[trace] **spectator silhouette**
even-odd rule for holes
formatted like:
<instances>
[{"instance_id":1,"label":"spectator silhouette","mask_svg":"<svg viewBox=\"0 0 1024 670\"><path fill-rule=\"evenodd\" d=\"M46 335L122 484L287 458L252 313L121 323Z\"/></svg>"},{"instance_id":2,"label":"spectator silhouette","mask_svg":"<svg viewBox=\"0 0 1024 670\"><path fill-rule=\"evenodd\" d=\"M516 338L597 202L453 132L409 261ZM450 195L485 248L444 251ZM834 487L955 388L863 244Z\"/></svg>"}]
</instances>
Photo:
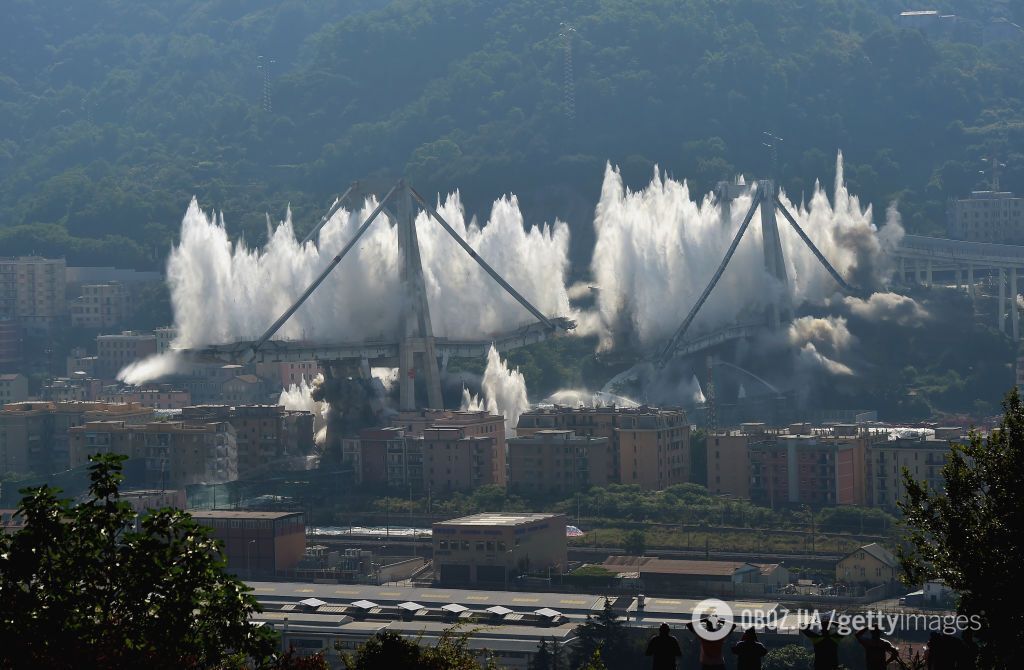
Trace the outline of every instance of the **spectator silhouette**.
<instances>
[{"instance_id":1,"label":"spectator silhouette","mask_svg":"<svg viewBox=\"0 0 1024 670\"><path fill-rule=\"evenodd\" d=\"M685 626L698 637L700 648L699 663L702 670L726 670L724 652L725 638L734 629L735 625L717 617L717 616L706 618L701 618L700 625L709 632L716 632L721 631L723 627L728 626L730 631L720 638L715 640L705 639L696 631L692 622Z\"/></svg>"},{"instance_id":2,"label":"spectator silhouette","mask_svg":"<svg viewBox=\"0 0 1024 670\"><path fill-rule=\"evenodd\" d=\"M928 642L925 648L925 658L927 670L959 670L964 667L963 662L966 651L966 644L955 636L934 631L930 633Z\"/></svg>"},{"instance_id":3,"label":"spectator silhouette","mask_svg":"<svg viewBox=\"0 0 1024 670\"><path fill-rule=\"evenodd\" d=\"M676 670L676 659L682 655L681 649L678 640L670 634L670 629L667 623L662 623L659 628L659 633L651 638L644 655L652 657L652 670Z\"/></svg>"},{"instance_id":4,"label":"spectator silhouette","mask_svg":"<svg viewBox=\"0 0 1024 670\"><path fill-rule=\"evenodd\" d=\"M958 670L976 670L977 666L978 650L977 644L974 638L974 631L969 628L965 628L962 634L962 653L959 661Z\"/></svg>"},{"instance_id":5,"label":"spectator silhouette","mask_svg":"<svg viewBox=\"0 0 1024 670\"><path fill-rule=\"evenodd\" d=\"M754 628L751 627L744 632L739 642L735 643L732 647L732 653L737 656L737 670L761 670L762 666L762 659L767 653L767 649L763 644L759 642Z\"/></svg>"},{"instance_id":6,"label":"spectator silhouette","mask_svg":"<svg viewBox=\"0 0 1024 670\"><path fill-rule=\"evenodd\" d=\"M813 631L808 627L802 629L801 632L810 639L813 645L814 659L813 670L837 670L839 665L838 654L838 646L843 637L834 627L835 622L831 618L822 623L817 632Z\"/></svg>"},{"instance_id":7,"label":"spectator silhouette","mask_svg":"<svg viewBox=\"0 0 1024 670\"><path fill-rule=\"evenodd\" d=\"M865 638L864 634L868 629L863 629L857 632L856 639L864 648L865 656L865 670L886 670L890 661L899 660L899 655L895 646L888 640L881 637L881 631L877 628L871 628L869 637Z\"/></svg>"}]
</instances>

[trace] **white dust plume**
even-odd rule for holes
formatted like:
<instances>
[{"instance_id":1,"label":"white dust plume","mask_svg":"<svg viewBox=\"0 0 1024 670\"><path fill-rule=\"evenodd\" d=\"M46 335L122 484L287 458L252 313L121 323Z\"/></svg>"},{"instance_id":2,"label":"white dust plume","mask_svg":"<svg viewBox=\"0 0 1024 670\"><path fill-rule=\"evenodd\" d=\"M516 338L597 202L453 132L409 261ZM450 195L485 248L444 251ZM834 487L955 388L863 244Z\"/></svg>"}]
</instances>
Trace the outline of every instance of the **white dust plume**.
<instances>
[{"instance_id":1,"label":"white dust plume","mask_svg":"<svg viewBox=\"0 0 1024 670\"><path fill-rule=\"evenodd\" d=\"M594 222L597 238L591 266L594 281L600 288L597 297L599 318L596 322L581 320L581 327L595 328L605 349L618 344L638 344L646 349L666 340L677 328L715 272L751 203L750 194L733 200L730 221L722 222L722 210L710 194L694 200L686 182L675 181L656 170L648 187L636 192L626 189L618 170L608 165ZM779 212L777 217L789 281L788 296L778 296L783 287L764 271L760 217L756 214L728 267L692 326L693 332L708 331L725 324L759 319L770 296L783 297L796 307L804 303L822 303L838 290L835 282ZM818 185L807 206L793 204L783 192L779 197L810 238L841 275L857 288L883 287L892 271L888 252L903 235L895 208L890 208L887 224L879 231L872 221L872 207L862 208L857 197L849 193L844 183L842 155L838 155L833 199Z\"/></svg>"},{"instance_id":2,"label":"white dust plume","mask_svg":"<svg viewBox=\"0 0 1024 670\"><path fill-rule=\"evenodd\" d=\"M541 404L562 406L595 408L616 406L629 408L638 407L639 403L627 397L603 391L591 391L584 389L562 389L555 392L545 399Z\"/></svg>"},{"instance_id":3,"label":"white dust plume","mask_svg":"<svg viewBox=\"0 0 1024 670\"><path fill-rule=\"evenodd\" d=\"M506 361L502 359L492 344L488 352L488 362L482 379L480 395L471 394L467 389L463 389L462 410L485 411L491 414L504 415L507 434L513 435L520 415L529 409L529 404L524 376L516 369L509 369Z\"/></svg>"},{"instance_id":4,"label":"white dust plume","mask_svg":"<svg viewBox=\"0 0 1024 670\"><path fill-rule=\"evenodd\" d=\"M117 373L117 379L127 384L136 385L180 372L185 363L184 357L179 353L172 350L159 354L155 354L131 363Z\"/></svg>"},{"instance_id":5,"label":"white dust plume","mask_svg":"<svg viewBox=\"0 0 1024 670\"><path fill-rule=\"evenodd\" d=\"M340 209L320 231L317 243L300 244L294 233L290 213L281 224L268 231L269 240L262 248L250 248L243 240L231 241L220 217L207 216L193 199L182 222L180 242L170 253L167 270L178 335L175 347L191 347L256 338L294 302L348 240L377 203L371 199L356 213ZM382 214L324 283L284 325L275 338L319 341L359 341L369 338L395 338L402 302L396 228ZM543 313L561 316L570 313L566 284L569 232L564 222L526 227L515 196L495 200L486 226L467 220L457 192L438 205L441 216L501 275ZM484 273L440 226L421 213L415 220L434 334L452 337L473 337L507 331L531 320L528 313Z\"/></svg>"}]
</instances>

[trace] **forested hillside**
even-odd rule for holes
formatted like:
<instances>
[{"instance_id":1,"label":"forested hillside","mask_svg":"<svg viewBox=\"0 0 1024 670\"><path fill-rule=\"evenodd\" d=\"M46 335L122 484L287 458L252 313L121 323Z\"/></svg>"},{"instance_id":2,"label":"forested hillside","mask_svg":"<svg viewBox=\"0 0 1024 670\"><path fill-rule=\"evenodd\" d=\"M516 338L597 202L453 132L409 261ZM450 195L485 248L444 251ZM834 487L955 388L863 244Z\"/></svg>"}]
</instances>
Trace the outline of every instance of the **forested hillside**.
<instances>
[{"instance_id":1,"label":"forested hillside","mask_svg":"<svg viewBox=\"0 0 1024 670\"><path fill-rule=\"evenodd\" d=\"M895 0L612 0L575 2L456 0L76 0L8 0L0 28L0 253L67 254L69 261L158 267L191 195L225 212L228 228L254 242L265 236L265 212L278 219L290 202L303 231L351 179L409 176L424 190L461 189L469 206L483 215L493 197L515 190L532 220L566 217L573 226L575 259L586 261L590 221L605 160L616 162L635 186L648 179L655 163L703 189L738 171L765 172L771 164L761 136L766 129L782 137L777 169L790 193L810 192L815 176L831 180L836 149L844 149L850 187L881 207L896 198L910 230L935 233L943 228L945 201L983 183L981 157L995 151L1006 164L1002 186L1024 192L1024 45L1020 40L987 45L940 39L897 27L894 16L909 6ZM1024 2L945 1L928 5L982 22L998 16L1024 23ZM564 24L571 24L574 115L568 104Z\"/></svg>"}]
</instances>

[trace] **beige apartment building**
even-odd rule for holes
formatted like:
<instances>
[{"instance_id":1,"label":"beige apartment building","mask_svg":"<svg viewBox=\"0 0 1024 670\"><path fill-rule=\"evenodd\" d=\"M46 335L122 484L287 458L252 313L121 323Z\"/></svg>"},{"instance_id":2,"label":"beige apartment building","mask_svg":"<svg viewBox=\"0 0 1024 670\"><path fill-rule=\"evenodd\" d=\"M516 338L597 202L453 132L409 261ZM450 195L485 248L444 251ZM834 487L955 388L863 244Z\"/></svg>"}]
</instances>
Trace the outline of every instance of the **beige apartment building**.
<instances>
[{"instance_id":1,"label":"beige apartment building","mask_svg":"<svg viewBox=\"0 0 1024 670\"><path fill-rule=\"evenodd\" d=\"M506 479L505 454L504 449L499 448L494 436L467 435L466 427L456 426L436 426L424 430L421 438L405 438L409 440L419 441L422 452L422 466L423 486L428 491L439 493L458 491L470 491L484 485L494 485L505 486Z\"/></svg>"},{"instance_id":2,"label":"beige apartment building","mask_svg":"<svg viewBox=\"0 0 1024 670\"><path fill-rule=\"evenodd\" d=\"M227 422L194 423L182 421L159 421L138 425L129 424L123 421L96 421L69 429L71 467L77 467L87 464L89 455L96 453L118 453L133 458L145 459L145 477L147 486L155 488L181 488L192 484L229 482L237 479L237 445L233 426Z\"/></svg>"},{"instance_id":3,"label":"beige apartment building","mask_svg":"<svg viewBox=\"0 0 1024 670\"><path fill-rule=\"evenodd\" d=\"M277 469L288 469L290 461L312 451L314 434L312 413L302 411L290 411L279 405L258 404L233 406L223 405L197 405L183 408L181 418L187 421L226 421L231 423L235 430L238 456L238 477L244 478L268 474Z\"/></svg>"},{"instance_id":4,"label":"beige apartment building","mask_svg":"<svg viewBox=\"0 0 1024 670\"><path fill-rule=\"evenodd\" d=\"M11 372L20 370L23 364L21 352L22 340L22 333L19 325L12 317L6 317L0 312L0 372Z\"/></svg>"},{"instance_id":5,"label":"beige apartment building","mask_svg":"<svg viewBox=\"0 0 1024 670\"><path fill-rule=\"evenodd\" d=\"M86 284L82 286L81 295L70 304L71 326L94 329L110 329L124 325L132 314L132 296L122 282L108 282L99 284Z\"/></svg>"},{"instance_id":6,"label":"beige apartment building","mask_svg":"<svg viewBox=\"0 0 1024 670\"><path fill-rule=\"evenodd\" d=\"M156 336L150 333L142 333L131 331L124 331L119 334L101 335L96 338L97 348L97 358L95 366L95 376L104 379L114 379L119 371L136 361L140 360L157 352Z\"/></svg>"},{"instance_id":7,"label":"beige apartment building","mask_svg":"<svg viewBox=\"0 0 1024 670\"><path fill-rule=\"evenodd\" d=\"M67 314L66 289L66 262L62 259L46 259L39 257L0 258L0 318L14 319L29 330L47 329L55 324Z\"/></svg>"},{"instance_id":8,"label":"beige apartment building","mask_svg":"<svg viewBox=\"0 0 1024 670\"><path fill-rule=\"evenodd\" d=\"M153 416L153 410L136 405L126 405L97 402L70 402L28 401L5 405L0 412L0 472L8 472L46 474L65 470L71 467L68 429L91 421L118 420L131 424L136 424L151 420Z\"/></svg>"},{"instance_id":9,"label":"beige apartment building","mask_svg":"<svg viewBox=\"0 0 1024 670\"><path fill-rule=\"evenodd\" d=\"M406 435L415 437L422 436L425 429L432 427L455 427L461 429L463 437L489 437L493 438L499 451L504 455L506 447L504 416L490 414L485 411L443 410L423 409L425 410L402 411L391 419L391 425L402 428Z\"/></svg>"},{"instance_id":10,"label":"beige apartment building","mask_svg":"<svg viewBox=\"0 0 1024 670\"><path fill-rule=\"evenodd\" d=\"M356 481L370 486L381 485L415 494L431 491L467 491L486 484L506 486L506 441L503 417L482 412L441 410L403 411L392 417L390 427L362 429L357 437L342 439L342 459L344 464L353 468Z\"/></svg>"},{"instance_id":11,"label":"beige apartment building","mask_svg":"<svg viewBox=\"0 0 1024 670\"><path fill-rule=\"evenodd\" d=\"M903 437L873 445L868 460L869 504L891 510L895 510L898 502L903 499L905 492L902 473L905 468L914 479L926 481L933 490L944 491L944 481L941 472L951 452L951 442L965 441L960 428L939 428L934 437Z\"/></svg>"},{"instance_id":12,"label":"beige apartment building","mask_svg":"<svg viewBox=\"0 0 1024 670\"><path fill-rule=\"evenodd\" d=\"M995 191L974 191L969 198L957 199L950 204L948 215L948 224L953 237L969 241L1009 244L1021 244L1024 240L1024 198L1016 197L1011 192Z\"/></svg>"},{"instance_id":13,"label":"beige apartment building","mask_svg":"<svg viewBox=\"0 0 1024 670\"><path fill-rule=\"evenodd\" d=\"M520 574L530 572L535 574L550 571L552 575L564 572L567 563L566 516L558 514L483 513L433 524L432 530L435 579L442 584L472 584L507 585L509 580Z\"/></svg>"},{"instance_id":14,"label":"beige apartment building","mask_svg":"<svg viewBox=\"0 0 1024 670\"><path fill-rule=\"evenodd\" d=\"M587 489L591 486L602 486L611 482L613 474L613 461L610 442L607 437L580 436L569 430L536 430L533 434L508 439L509 477L509 490L516 493L529 494L558 495Z\"/></svg>"},{"instance_id":15,"label":"beige apartment building","mask_svg":"<svg viewBox=\"0 0 1024 670\"><path fill-rule=\"evenodd\" d=\"M28 380L25 375L18 373L0 373L0 408L7 404L24 401L28 399Z\"/></svg>"},{"instance_id":16,"label":"beige apartment building","mask_svg":"<svg viewBox=\"0 0 1024 670\"><path fill-rule=\"evenodd\" d=\"M637 485L646 490L659 490L669 486L688 482L690 475L690 429L685 412L680 409L662 409L644 406L633 408L608 407L590 408L557 407L534 410L521 415L517 428L517 436L530 436L541 430L570 430L581 436L606 437L611 445L611 482Z\"/></svg>"}]
</instances>

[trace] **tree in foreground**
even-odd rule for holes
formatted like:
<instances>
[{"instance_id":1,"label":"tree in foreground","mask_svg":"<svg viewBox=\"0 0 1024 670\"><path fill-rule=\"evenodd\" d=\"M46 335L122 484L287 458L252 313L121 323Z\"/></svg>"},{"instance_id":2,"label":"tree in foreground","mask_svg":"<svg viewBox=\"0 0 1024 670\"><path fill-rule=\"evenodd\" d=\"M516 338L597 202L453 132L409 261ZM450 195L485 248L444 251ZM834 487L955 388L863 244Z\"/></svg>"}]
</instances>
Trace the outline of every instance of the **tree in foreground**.
<instances>
[{"instance_id":1,"label":"tree in foreground","mask_svg":"<svg viewBox=\"0 0 1024 670\"><path fill-rule=\"evenodd\" d=\"M585 664L579 667L579 670L607 670L607 666L603 662L600 649L595 649L588 659Z\"/></svg>"},{"instance_id":2,"label":"tree in foreground","mask_svg":"<svg viewBox=\"0 0 1024 670\"><path fill-rule=\"evenodd\" d=\"M426 645L417 640L409 640L391 631L382 631L360 646L355 655L342 654L343 661L347 670L376 670L384 668L400 668L404 670L489 670L496 667L489 657L482 663L469 648L469 641L474 630L460 632L452 628L442 634L436 645Z\"/></svg>"},{"instance_id":3,"label":"tree in foreground","mask_svg":"<svg viewBox=\"0 0 1024 670\"><path fill-rule=\"evenodd\" d=\"M981 625L976 637L979 643L978 668L1014 667L1024 646L1024 615L1017 592L1020 562L1024 552L1024 508L1021 504L1021 488L1024 481L1024 406L1015 387L1007 396L1003 404L1005 412L999 427L986 439L973 431L967 444L954 446L942 472L946 491L940 493L915 480L905 471L906 500L900 505L909 528L909 548L899 552L907 584L916 587L928 580L941 580L959 594L958 614L977 617Z\"/></svg>"},{"instance_id":4,"label":"tree in foreground","mask_svg":"<svg viewBox=\"0 0 1024 670\"><path fill-rule=\"evenodd\" d=\"M534 655L529 664L529 670L554 670L553 655L549 649L547 644L547 640L543 639L539 643L537 651Z\"/></svg>"},{"instance_id":5,"label":"tree in foreground","mask_svg":"<svg viewBox=\"0 0 1024 670\"><path fill-rule=\"evenodd\" d=\"M635 649L628 629L615 613L610 600L605 598L604 606L596 616L587 615L586 621L577 628L578 641L573 647L570 668L584 668L592 661L595 653L599 651L603 662L614 668L627 667L636 660L636 656L642 656L639 650Z\"/></svg>"},{"instance_id":6,"label":"tree in foreground","mask_svg":"<svg viewBox=\"0 0 1024 670\"><path fill-rule=\"evenodd\" d=\"M58 498L58 491L48 487L27 489L18 512L26 523L17 533L0 537L0 668L183 668L282 667L275 658L276 636L269 630L253 626L249 618L259 607L244 584L228 574L217 542L185 512L171 509L153 511L142 518L137 531L132 507L119 499L122 456L104 455L91 459L89 498L78 504Z\"/></svg>"}]
</instances>

